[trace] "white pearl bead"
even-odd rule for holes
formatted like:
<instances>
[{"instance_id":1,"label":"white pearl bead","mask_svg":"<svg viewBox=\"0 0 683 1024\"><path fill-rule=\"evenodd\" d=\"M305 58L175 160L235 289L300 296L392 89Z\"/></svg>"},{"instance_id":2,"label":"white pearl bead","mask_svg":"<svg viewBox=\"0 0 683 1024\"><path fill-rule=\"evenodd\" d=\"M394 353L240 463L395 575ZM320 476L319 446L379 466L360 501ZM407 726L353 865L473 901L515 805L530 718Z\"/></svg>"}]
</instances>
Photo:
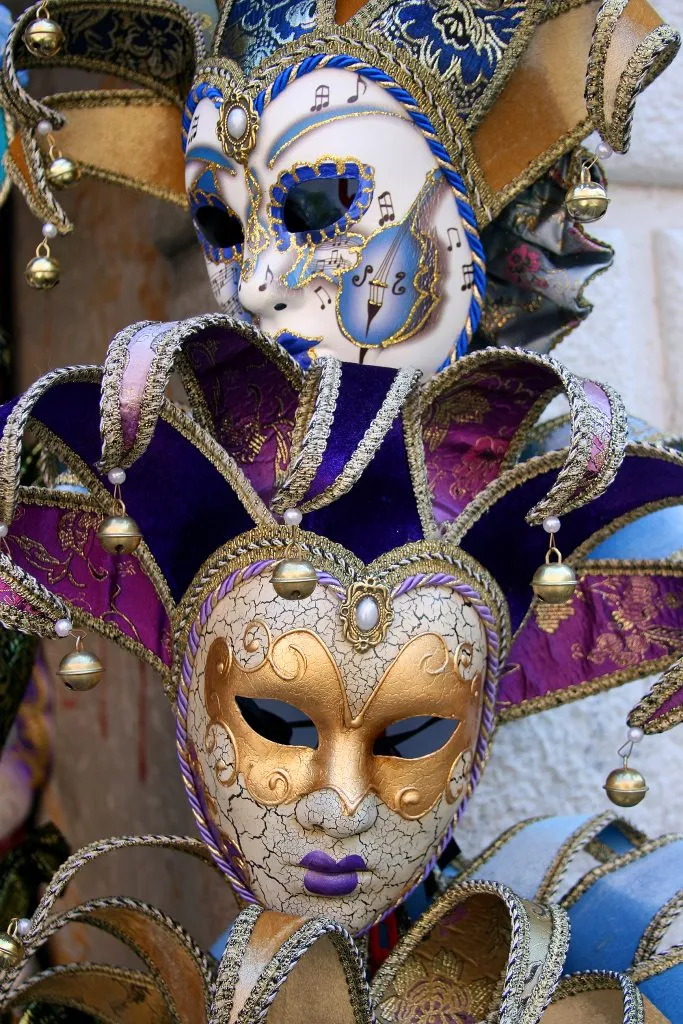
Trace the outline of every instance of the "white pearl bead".
<instances>
[{"instance_id":1,"label":"white pearl bead","mask_svg":"<svg viewBox=\"0 0 683 1024\"><path fill-rule=\"evenodd\" d=\"M551 534L557 533L561 527L561 523L559 518L555 516L548 516L543 522L543 528L546 533Z\"/></svg>"},{"instance_id":2,"label":"white pearl bead","mask_svg":"<svg viewBox=\"0 0 683 1024\"><path fill-rule=\"evenodd\" d=\"M52 123L44 119L38 122L36 126L36 130L38 134L44 136L50 133L53 129Z\"/></svg>"},{"instance_id":3,"label":"white pearl bead","mask_svg":"<svg viewBox=\"0 0 683 1024\"><path fill-rule=\"evenodd\" d=\"M355 609L355 616L357 625L360 630L364 632L369 632L376 626L379 620L379 608L375 599L369 596L365 596L359 601Z\"/></svg>"},{"instance_id":4,"label":"white pearl bead","mask_svg":"<svg viewBox=\"0 0 683 1024\"><path fill-rule=\"evenodd\" d=\"M47 222L42 225L42 233L45 238L52 239L56 238L58 233L57 228L54 224Z\"/></svg>"},{"instance_id":5,"label":"white pearl bead","mask_svg":"<svg viewBox=\"0 0 683 1024\"><path fill-rule=\"evenodd\" d=\"M596 148L595 155L600 160L604 160L609 159L613 155L614 151L612 147L608 143L601 141Z\"/></svg>"},{"instance_id":6,"label":"white pearl bead","mask_svg":"<svg viewBox=\"0 0 683 1024\"><path fill-rule=\"evenodd\" d=\"M244 136L247 126L247 112L240 106L233 106L228 114L227 121L227 129L228 133L233 140L238 140Z\"/></svg>"},{"instance_id":7,"label":"white pearl bead","mask_svg":"<svg viewBox=\"0 0 683 1024\"><path fill-rule=\"evenodd\" d=\"M628 729L628 740L633 743L637 743L641 742L644 736L644 730L638 727L632 727Z\"/></svg>"},{"instance_id":8,"label":"white pearl bead","mask_svg":"<svg viewBox=\"0 0 683 1024\"><path fill-rule=\"evenodd\" d=\"M21 938L25 937L31 929L31 920L27 918L19 918L16 922L16 934Z\"/></svg>"},{"instance_id":9,"label":"white pearl bead","mask_svg":"<svg viewBox=\"0 0 683 1024\"><path fill-rule=\"evenodd\" d=\"M289 526L298 526L302 521L302 514L298 509L290 508L284 511L283 517L284 523Z\"/></svg>"},{"instance_id":10,"label":"white pearl bead","mask_svg":"<svg viewBox=\"0 0 683 1024\"><path fill-rule=\"evenodd\" d=\"M0 523L0 539L4 539L8 534L9 529L7 525L3 523Z\"/></svg>"},{"instance_id":11,"label":"white pearl bead","mask_svg":"<svg viewBox=\"0 0 683 1024\"><path fill-rule=\"evenodd\" d=\"M122 485L126 479L126 472L122 468L116 467L108 472L108 481L113 485Z\"/></svg>"},{"instance_id":12,"label":"white pearl bead","mask_svg":"<svg viewBox=\"0 0 683 1024\"><path fill-rule=\"evenodd\" d=\"M62 638L66 637L72 632L72 622L66 618L61 618L55 624L55 633Z\"/></svg>"}]
</instances>

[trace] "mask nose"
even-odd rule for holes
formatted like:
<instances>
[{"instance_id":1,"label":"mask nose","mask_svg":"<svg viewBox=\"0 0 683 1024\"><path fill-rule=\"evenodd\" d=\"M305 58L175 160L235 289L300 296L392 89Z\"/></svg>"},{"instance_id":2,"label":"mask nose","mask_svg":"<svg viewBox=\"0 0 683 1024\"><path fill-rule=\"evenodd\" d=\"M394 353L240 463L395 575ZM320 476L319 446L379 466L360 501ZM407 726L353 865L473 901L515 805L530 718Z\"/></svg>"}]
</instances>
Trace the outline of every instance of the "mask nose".
<instances>
[{"instance_id":1,"label":"mask nose","mask_svg":"<svg viewBox=\"0 0 683 1024\"><path fill-rule=\"evenodd\" d=\"M299 823L305 830L320 829L335 839L343 839L362 834L372 828L377 821L379 806L377 798L374 794L367 794L350 814L348 806L336 790L329 788L325 788L309 794L297 802L295 813Z\"/></svg>"}]
</instances>

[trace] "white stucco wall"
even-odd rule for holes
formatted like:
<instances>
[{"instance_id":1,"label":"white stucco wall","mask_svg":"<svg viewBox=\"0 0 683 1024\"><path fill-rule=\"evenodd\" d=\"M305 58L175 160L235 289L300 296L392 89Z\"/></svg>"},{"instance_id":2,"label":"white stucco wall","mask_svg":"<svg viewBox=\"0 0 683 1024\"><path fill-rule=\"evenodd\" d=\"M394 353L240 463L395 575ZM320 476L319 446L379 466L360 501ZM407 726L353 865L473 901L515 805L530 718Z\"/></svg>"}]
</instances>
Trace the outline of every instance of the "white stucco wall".
<instances>
[{"instance_id":1,"label":"white stucco wall","mask_svg":"<svg viewBox=\"0 0 683 1024\"><path fill-rule=\"evenodd\" d=\"M606 164L612 202L606 218L592 230L616 248L615 268L595 281L587 295L595 304L594 314L553 353L573 370L609 382L621 392L630 411L666 431L683 433L683 130L680 119L683 102L683 57L639 99L631 150L626 156L613 156ZM610 806L601 787L607 772L619 764L615 751L622 741L626 715L650 684L639 682L506 726L496 736L488 769L458 833L464 852L473 853L522 816L601 811ZM644 739L631 762L645 774L651 789L644 803L628 813L632 822L649 832L683 831L683 727L666 734ZM661 0L657 5L661 15L680 27L683 22L682 0Z\"/></svg>"}]
</instances>

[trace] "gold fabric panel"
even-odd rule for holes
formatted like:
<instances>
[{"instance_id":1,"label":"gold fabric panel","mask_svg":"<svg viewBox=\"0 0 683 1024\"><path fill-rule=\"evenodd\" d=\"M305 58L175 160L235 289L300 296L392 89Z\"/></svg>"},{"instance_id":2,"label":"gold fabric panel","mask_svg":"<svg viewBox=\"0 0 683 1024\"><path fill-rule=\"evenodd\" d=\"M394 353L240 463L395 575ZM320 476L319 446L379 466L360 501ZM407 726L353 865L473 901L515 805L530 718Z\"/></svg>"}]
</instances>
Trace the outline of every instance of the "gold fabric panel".
<instances>
[{"instance_id":1,"label":"gold fabric panel","mask_svg":"<svg viewBox=\"0 0 683 1024\"><path fill-rule=\"evenodd\" d=\"M492 108L475 131L473 138L475 154L486 181L494 195L493 210L496 214L511 195L538 177L547 166L590 131L584 95L590 47L600 0L592 0L583 6L569 10L538 27L524 55ZM608 78L608 106L614 104L614 96L621 72L639 42L661 21L646 0L631 0L619 21L609 52L606 71Z\"/></svg>"},{"instance_id":2,"label":"gold fabric panel","mask_svg":"<svg viewBox=\"0 0 683 1024\"><path fill-rule=\"evenodd\" d=\"M579 1021L583 1024L622 1024L624 1017L623 995L620 989L605 990L580 993L550 1005L543 1014L541 1024L575 1024ZM644 1024L668 1024L668 1020L643 996L644 1012Z\"/></svg>"},{"instance_id":3,"label":"gold fabric panel","mask_svg":"<svg viewBox=\"0 0 683 1024\"><path fill-rule=\"evenodd\" d=\"M75 966L62 973L44 977L29 988L22 1001L41 1002L65 1006L94 1016L97 1020L115 1024L175 1024L160 992L155 987L150 977L136 971L129 971L103 966L87 965L81 968ZM19 1005L19 1000L9 1000L8 1007L14 1002Z\"/></svg>"},{"instance_id":4,"label":"gold fabric panel","mask_svg":"<svg viewBox=\"0 0 683 1024\"><path fill-rule=\"evenodd\" d=\"M230 1024L235 1020L262 973L283 944L304 923L302 918L265 910L257 920L250 937L248 945L241 963L233 1001Z\"/></svg>"},{"instance_id":5,"label":"gold fabric panel","mask_svg":"<svg viewBox=\"0 0 683 1024\"><path fill-rule=\"evenodd\" d=\"M47 98L48 104L67 115L67 124L58 132L57 143L62 152L77 162L86 174L152 194L185 207L184 162L181 140L181 112L175 105L154 100L142 94L133 102L124 102L116 93L106 92L71 95Z\"/></svg>"}]
</instances>

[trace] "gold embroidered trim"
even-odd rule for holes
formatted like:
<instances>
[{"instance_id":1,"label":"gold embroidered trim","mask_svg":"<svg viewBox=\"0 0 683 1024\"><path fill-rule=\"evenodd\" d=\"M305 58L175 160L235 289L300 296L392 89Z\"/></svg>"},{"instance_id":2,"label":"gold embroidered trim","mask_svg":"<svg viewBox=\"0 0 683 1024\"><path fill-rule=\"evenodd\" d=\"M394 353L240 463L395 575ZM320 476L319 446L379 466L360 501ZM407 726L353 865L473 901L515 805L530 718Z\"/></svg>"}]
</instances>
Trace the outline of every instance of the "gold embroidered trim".
<instances>
[{"instance_id":1,"label":"gold embroidered trim","mask_svg":"<svg viewBox=\"0 0 683 1024\"><path fill-rule=\"evenodd\" d=\"M397 374L379 409L358 445L335 480L319 494L299 505L300 511L306 513L325 507L350 491L374 457L407 399L414 391L421 376L421 371L410 368L402 368Z\"/></svg>"},{"instance_id":2,"label":"gold embroidered trim","mask_svg":"<svg viewBox=\"0 0 683 1024\"><path fill-rule=\"evenodd\" d=\"M668 668L664 675L640 701L629 714L627 720L629 725L642 728L646 734L655 734L663 732L669 729L683 721L683 704L651 720L652 716L662 707L667 700L683 689L683 659L679 659Z\"/></svg>"},{"instance_id":3,"label":"gold embroidered trim","mask_svg":"<svg viewBox=\"0 0 683 1024\"><path fill-rule=\"evenodd\" d=\"M634 107L638 96L656 76L662 72L675 57L680 46L680 35L668 25L660 25L641 40L622 69L614 98L614 107L608 123L605 101L605 69L611 44L620 18L628 4L628 0L604 0L598 12L589 55L585 97L587 109L594 127L605 141L617 152L626 152L629 147Z\"/></svg>"},{"instance_id":4,"label":"gold embroidered trim","mask_svg":"<svg viewBox=\"0 0 683 1024\"><path fill-rule=\"evenodd\" d=\"M599 865L583 876L560 901L561 906L567 909L575 905L582 896L600 879L615 872L628 865L663 847L682 840L683 835L671 834L644 843L638 848L616 857L607 863Z\"/></svg>"},{"instance_id":5,"label":"gold embroidered trim","mask_svg":"<svg viewBox=\"0 0 683 1024\"><path fill-rule=\"evenodd\" d=\"M569 836L556 852L537 890L534 898L540 902L548 902L556 898L561 884L574 857L589 845L592 840L614 821L616 815L609 810L592 818Z\"/></svg>"},{"instance_id":6,"label":"gold embroidered trim","mask_svg":"<svg viewBox=\"0 0 683 1024\"><path fill-rule=\"evenodd\" d=\"M314 479L323 460L333 423L341 380L342 365L339 360L328 357L315 362L308 372L318 384L314 410L308 422L296 456L292 456L286 475L270 505L275 512L281 513L290 506L298 506Z\"/></svg>"},{"instance_id":7,"label":"gold embroidered trim","mask_svg":"<svg viewBox=\"0 0 683 1024\"><path fill-rule=\"evenodd\" d=\"M413 491L424 537L428 539L436 539L441 535L433 513L433 496L429 487L422 430L421 393L417 389L408 396L403 409L403 434Z\"/></svg>"},{"instance_id":8,"label":"gold embroidered trim","mask_svg":"<svg viewBox=\"0 0 683 1024\"><path fill-rule=\"evenodd\" d=\"M667 932L683 911L683 891L679 891L669 900L665 903L651 920L642 936L633 959L633 963L636 970L646 961L657 956L658 948L664 940ZM683 946L678 949L677 955L683 960Z\"/></svg>"},{"instance_id":9,"label":"gold embroidered trim","mask_svg":"<svg viewBox=\"0 0 683 1024\"><path fill-rule=\"evenodd\" d=\"M629 970L629 976L635 984L639 984L666 971L683 963L683 945L676 945L666 952L653 955L649 960L640 963Z\"/></svg>"}]
</instances>

